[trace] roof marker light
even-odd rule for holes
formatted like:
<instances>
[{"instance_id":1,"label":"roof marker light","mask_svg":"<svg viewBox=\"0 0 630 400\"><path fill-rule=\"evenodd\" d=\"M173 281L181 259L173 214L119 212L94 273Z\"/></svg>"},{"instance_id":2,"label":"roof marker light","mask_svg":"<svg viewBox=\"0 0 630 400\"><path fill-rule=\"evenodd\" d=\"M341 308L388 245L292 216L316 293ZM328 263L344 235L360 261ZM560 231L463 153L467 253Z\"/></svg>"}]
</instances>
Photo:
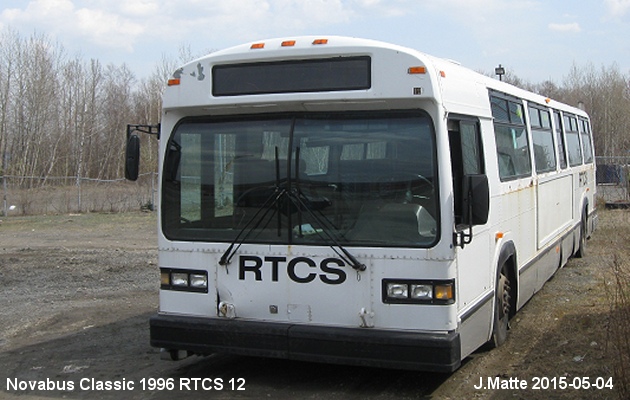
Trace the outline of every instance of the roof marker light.
<instances>
[{"instance_id":1,"label":"roof marker light","mask_svg":"<svg viewBox=\"0 0 630 400\"><path fill-rule=\"evenodd\" d=\"M265 47L265 43L263 42L261 43L255 43L251 45L250 49L263 49Z\"/></svg>"},{"instance_id":2,"label":"roof marker light","mask_svg":"<svg viewBox=\"0 0 630 400\"><path fill-rule=\"evenodd\" d=\"M172 78L168 80L167 83L168 86L175 86L180 85L181 81L179 78Z\"/></svg>"},{"instance_id":3,"label":"roof marker light","mask_svg":"<svg viewBox=\"0 0 630 400\"><path fill-rule=\"evenodd\" d=\"M446 78L446 74L445 71L440 71L440 75L442 78Z\"/></svg>"},{"instance_id":4,"label":"roof marker light","mask_svg":"<svg viewBox=\"0 0 630 400\"><path fill-rule=\"evenodd\" d=\"M313 45L323 45L328 43L328 39L317 39L312 42Z\"/></svg>"},{"instance_id":5,"label":"roof marker light","mask_svg":"<svg viewBox=\"0 0 630 400\"><path fill-rule=\"evenodd\" d=\"M408 74L426 74L426 68L423 66L417 66L415 67L409 67L408 70Z\"/></svg>"},{"instance_id":6,"label":"roof marker light","mask_svg":"<svg viewBox=\"0 0 630 400\"><path fill-rule=\"evenodd\" d=\"M286 40L288 41L283 41L281 44L282 47L290 47L295 45L296 43L296 41L294 40Z\"/></svg>"}]
</instances>

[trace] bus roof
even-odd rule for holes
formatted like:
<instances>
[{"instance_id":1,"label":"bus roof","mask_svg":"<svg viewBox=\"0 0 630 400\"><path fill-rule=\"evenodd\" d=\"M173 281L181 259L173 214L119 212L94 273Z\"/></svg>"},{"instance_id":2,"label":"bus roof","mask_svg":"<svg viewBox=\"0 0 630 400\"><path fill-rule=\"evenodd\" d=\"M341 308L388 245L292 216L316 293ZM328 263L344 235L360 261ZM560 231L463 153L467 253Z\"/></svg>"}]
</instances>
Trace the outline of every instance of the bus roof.
<instances>
[{"instance_id":1,"label":"bus roof","mask_svg":"<svg viewBox=\"0 0 630 400\"><path fill-rule=\"evenodd\" d=\"M585 111L569 106L468 69L451 60L435 57L413 49L374 40L336 36L300 36L298 37L269 39L247 43L208 54L189 63L175 71L164 96L164 109L202 107L223 110L227 113L262 112L261 104L268 104L266 111L277 111L293 110L287 104L299 102L309 109L323 108L323 103L344 102L345 107L372 102L375 107L379 101L386 100L393 106L403 106L411 101L423 99L441 102L448 112L470 114L491 118L488 103L488 89L497 91L536 103L587 117ZM235 65L248 65L296 60L308 60L350 57L360 55L372 56L371 75L371 88L362 90L280 92L254 94L215 96L213 85L214 68L218 66ZM417 68L413 74L411 68Z\"/></svg>"}]
</instances>

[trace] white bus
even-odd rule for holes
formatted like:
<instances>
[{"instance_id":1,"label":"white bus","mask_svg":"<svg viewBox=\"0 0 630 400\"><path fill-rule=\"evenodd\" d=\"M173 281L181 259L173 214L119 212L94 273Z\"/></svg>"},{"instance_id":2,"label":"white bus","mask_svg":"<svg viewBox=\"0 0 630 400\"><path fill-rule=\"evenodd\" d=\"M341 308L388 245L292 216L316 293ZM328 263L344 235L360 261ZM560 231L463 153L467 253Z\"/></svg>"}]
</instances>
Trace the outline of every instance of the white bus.
<instances>
[{"instance_id":1,"label":"white bus","mask_svg":"<svg viewBox=\"0 0 630 400\"><path fill-rule=\"evenodd\" d=\"M595 170L589 117L585 112L463 68L456 63L402 47L374 41L341 37L301 37L260 41L213 53L177 69L164 94L160 146L159 258L161 280L159 313L150 319L151 345L162 349L165 356L176 359L193 354L225 353L416 370L454 371L470 353L488 342L496 347L506 340L508 321L572 255L584 255L586 240L595 227ZM138 137L131 131L128 155L129 179L137 175Z\"/></svg>"}]
</instances>

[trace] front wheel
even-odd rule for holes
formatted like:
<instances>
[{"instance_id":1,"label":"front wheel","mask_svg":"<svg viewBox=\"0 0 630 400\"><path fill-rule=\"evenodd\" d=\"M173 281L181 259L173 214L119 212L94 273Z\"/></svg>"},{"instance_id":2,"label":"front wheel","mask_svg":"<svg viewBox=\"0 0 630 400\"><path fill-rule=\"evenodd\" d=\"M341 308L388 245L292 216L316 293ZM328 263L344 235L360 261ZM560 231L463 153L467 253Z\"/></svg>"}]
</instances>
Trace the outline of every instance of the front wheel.
<instances>
[{"instance_id":1,"label":"front wheel","mask_svg":"<svg viewBox=\"0 0 630 400\"><path fill-rule=\"evenodd\" d=\"M509 320L511 309L511 284L508 275L506 266L504 265L501 270L497 284L497 289L495 293L495 305L493 329L492 336L490 342L491 347L498 347L506 341L509 327Z\"/></svg>"}]
</instances>

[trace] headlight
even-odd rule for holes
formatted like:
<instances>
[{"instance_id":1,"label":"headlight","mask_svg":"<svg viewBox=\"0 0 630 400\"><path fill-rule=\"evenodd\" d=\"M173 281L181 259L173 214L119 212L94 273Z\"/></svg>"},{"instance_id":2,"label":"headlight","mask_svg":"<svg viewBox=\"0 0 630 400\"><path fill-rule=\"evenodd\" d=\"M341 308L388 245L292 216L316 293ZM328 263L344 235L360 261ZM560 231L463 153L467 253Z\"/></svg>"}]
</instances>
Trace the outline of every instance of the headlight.
<instances>
[{"instance_id":1,"label":"headlight","mask_svg":"<svg viewBox=\"0 0 630 400\"><path fill-rule=\"evenodd\" d=\"M382 299L384 303L403 304L453 304L455 300L454 297L454 280L416 280L394 279L384 279L382 282Z\"/></svg>"},{"instance_id":2,"label":"headlight","mask_svg":"<svg viewBox=\"0 0 630 400\"><path fill-rule=\"evenodd\" d=\"M408 298L408 292L409 288L407 284L395 283L387 283L387 297L391 298L404 299Z\"/></svg>"},{"instance_id":3,"label":"headlight","mask_svg":"<svg viewBox=\"0 0 630 400\"><path fill-rule=\"evenodd\" d=\"M160 270L161 276L161 290L169 290L199 292L208 293L208 276L206 271L194 270L188 270L167 268L163 268Z\"/></svg>"},{"instance_id":4,"label":"headlight","mask_svg":"<svg viewBox=\"0 0 630 400\"><path fill-rule=\"evenodd\" d=\"M194 288L207 289L208 285L207 278L207 276L204 272L203 274L197 273L191 273L189 276L189 284L191 288Z\"/></svg>"},{"instance_id":5,"label":"headlight","mask_svg":"<svg viewBox=\"0 0 630 400\"><path fill-rule=\"evenodd\" d=\"M429 284L410 284L410 298L412 299L425 300L429 300L433 299L433 286Z\"/></svg>"},{"instance_id":6,"label":"headlight","mask_svg":"<svg viewBox=\"0 0 630 400\"><path fill-rule=\"evenodd\" d=\"M171 272L171 284L172 286L183 287L188 287L189 284L188 273L180 272Z\"/></svg>"}]
</instances>

